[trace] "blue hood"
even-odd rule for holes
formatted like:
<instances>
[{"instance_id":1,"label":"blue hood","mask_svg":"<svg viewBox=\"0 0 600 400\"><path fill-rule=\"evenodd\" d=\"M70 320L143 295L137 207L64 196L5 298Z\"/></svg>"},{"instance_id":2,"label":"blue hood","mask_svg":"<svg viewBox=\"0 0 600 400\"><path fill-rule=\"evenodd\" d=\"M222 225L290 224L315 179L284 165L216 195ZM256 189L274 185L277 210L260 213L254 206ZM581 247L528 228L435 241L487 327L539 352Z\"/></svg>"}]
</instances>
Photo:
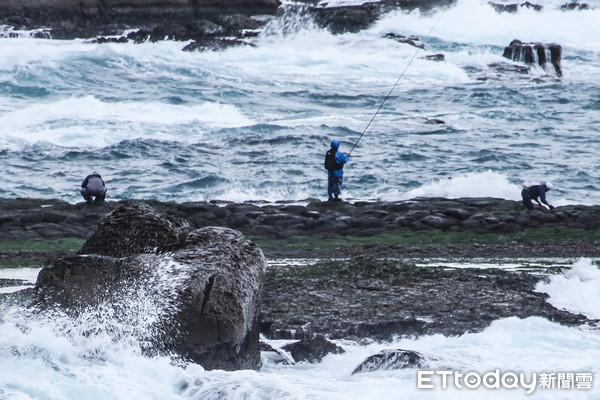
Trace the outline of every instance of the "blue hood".
<instances>
[{"instance_id":1,"label":"blue hood","mask_svg":"<svg viewBox=\"0 0 600 400\"><path fill-rule=\"evenodd\" d=\"M331 147L332 149L336 149L336 150L338 149L340 144L338 140L332 140L331 143Z\"/></svg>"}]
</instances>

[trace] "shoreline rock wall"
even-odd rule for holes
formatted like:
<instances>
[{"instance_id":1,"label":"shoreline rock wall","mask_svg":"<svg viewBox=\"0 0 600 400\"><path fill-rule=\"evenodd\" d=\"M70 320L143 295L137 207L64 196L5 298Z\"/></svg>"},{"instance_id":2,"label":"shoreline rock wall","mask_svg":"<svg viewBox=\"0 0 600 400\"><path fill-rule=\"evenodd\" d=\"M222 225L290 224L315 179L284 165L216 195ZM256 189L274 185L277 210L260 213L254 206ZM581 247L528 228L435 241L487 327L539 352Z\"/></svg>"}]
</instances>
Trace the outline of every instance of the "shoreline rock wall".
<instances>
[{"instance_id":1,"label":"shoreline rock wall","mask_svg":"<svg viewBox=\"0 0 600 400\"><path fill-rule=\"evenodd\" d=\"M562 46L558 44L554 43L547 44L543 43L525 43L519 40L515 39L504 50L503 57L516 61L520 61L529 64L535 64L540 66L545 69L552 69L559 77L562 76L561 62L562 58Z\"/></svg>"},{"instance_id":2,"label":"shoreline rock wall","mask_svg":"<svg viewBox=\"0 0 600 400\"><path fill-rule=\"evenodd\" d=\"M262 26L267 22L250 18L251 16L274 15L282 3L278 0L92 0L9 0L0 3L0 25L7 25L18 30L39 30L31 34L38 38L58 39L95 38L95 42L103 43L108 41L121 42L133 41L139 43L147 40L156 41L165 39L183 41L193 40L198 43L197 48L216 48L243 43L239 40L249 34L246 30L254 30ZM123 35L124 30L138 30L126 36L107 38L103 36ZM229 37L234 37L238 40L225 41Z\"/></svg>"},{"instance_id":3,"label":"shoreline rock wall","mask_svg":"<svg viewBox=\"0 0 600 400\"><path fill-rule=\"evenodd\" d=\"M278 0L139 0L8 0L0 3L0 15L18 15L35 18L46 18L50 16L69 18L75 16L100 18L107 21L117 18L127 18L131 20L139 20L143 18L163 18L167 16L189 17L203 13L241 13L249 15L266 14L273 14L282 3Z\"/></svg>"},{"instance_id":4,"label":"shoreline rock wall","mask_svg":"<svg viewBox=\"0 0 600 400\"><path fill-rule=\"evenodd\" d=\"M247 235L278 239L285 239L294 236L354 235L363 237L404 230L409 231L437 230L446 232L507 233L517 233L532 228L566 228L590 230L600 229L600 206L575 206L559 207L551 211L539 208L527 212L521 202L490 198L467 198L455 199L433 198L419 198L411 200L394 202L333 202L311 201L304 205L284 202L276 204L193 202L180 203L149 200L140 202L150 205L159 214L181 223L189 224L190 230L210 226L221 226L237 230ZM51 199L0 199L0 240L49 239L72 237L87 239L94 232L99 221L106 215L129 201L111 201L99 206L89 206L84 203L73 204Z\"/></svg>"}]
</instances>

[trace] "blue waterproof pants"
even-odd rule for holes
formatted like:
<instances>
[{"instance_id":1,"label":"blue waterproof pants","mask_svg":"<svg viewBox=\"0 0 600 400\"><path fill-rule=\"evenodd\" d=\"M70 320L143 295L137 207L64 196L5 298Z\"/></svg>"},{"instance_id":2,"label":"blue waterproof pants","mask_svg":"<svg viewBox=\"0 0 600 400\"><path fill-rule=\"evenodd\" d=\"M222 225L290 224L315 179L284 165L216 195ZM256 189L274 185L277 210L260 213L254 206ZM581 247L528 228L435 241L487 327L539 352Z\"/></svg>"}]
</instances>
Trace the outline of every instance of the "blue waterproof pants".
<instances>
[{"instance_id":1,"label":"blue waterproof pants","mask_svg":"<svg viewBox=\"0 0 600 400\"><path fill-rule=\"evenodd\" d=\"M341 177L329 175L331 176L328 176L328 194L329 196L336 195L336 196L341 194L341 188L343 179L342 175Z\"/></svg>"}]
</instances>

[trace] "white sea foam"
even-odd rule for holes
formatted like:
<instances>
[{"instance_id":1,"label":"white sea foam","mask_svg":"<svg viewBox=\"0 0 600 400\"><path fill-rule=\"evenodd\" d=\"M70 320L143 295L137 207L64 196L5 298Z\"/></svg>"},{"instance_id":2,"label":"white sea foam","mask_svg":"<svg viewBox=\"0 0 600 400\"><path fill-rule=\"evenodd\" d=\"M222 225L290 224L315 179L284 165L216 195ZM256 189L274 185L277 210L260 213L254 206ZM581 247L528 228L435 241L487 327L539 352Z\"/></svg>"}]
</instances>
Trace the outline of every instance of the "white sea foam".
<instances>
[{"instance_id":1,"label":"white sea foam","mask_svg":"<svg viewBox=\"0 0 600 400\"><path fill-rule=\"evenodd\" d=\"M593 319L600 319L600 311L598 307L600 300L600 269L592 260L583 258L576 262L570 269L559 275L551 276L548 282L541 282L537 284L536 291L546 293L550 296L549 301L556 307L576 313L581 313Z\"/></svg>"},{"instance_id":2,"label":"white sea foam","mask_svg":"<svg viewBox=\"0 0 600 400\"><path fill-rule=\"evenodd\" d=\"M446 41L454 41L459 43L507 46L514 38L527 42L555 42L566 46L589 50L600 50L600 26L597 22L600 15L600 9L568 12L560 10L557 4L547 3L541 12L522 6L517 13L498 13L487 1L475 0L460 0L452 7L423 15L418 12L408 14L401 12L392 13L382 19L374 29L384 33L390 31L401 34L415 34L424 38L431 32L432 37L442 38Z\"/></svg>"},{"instance_id":3,"label":"white sea foam","mask_svg":"<svg viewBox=\"0 0 600 400\"><path fill-rule=\"evenodd\" d=\"M597 331L564 326L536 317L522 319L514 317L495 321L485 330L456 337L426 336L360 345L349 341L337 341L347 352L343 354L329 355L319 364L300 363L293 365L277 364L265 356L261 371L204 371L201 366L193 364L183 365L161 355L149 356L142 353L143 339L150 334L155 321L172 306L168 295L173 287L181 283L173 272L179 267L167 259L157 267L151 290L132 290L117 301L121 313L110 312L110 305L88 310L76 319L55 311L34 314L23 305L0 302L0 398L52 400L77 398L96 399L195 399L255 399L266 400L320 398L346 400L396 398L400 392L405 399L465 399L490 398L577 399L598 397L600 389L596 383L591 390L575 389L536 389L533 395L527 396L524 389L497 390L481 388L477 390L457 389L451 383L448 389L420 390L416 384L417 369L410 369L352 374L353 370L366 358L385 349L405 349L417 351L425 356L427 364L421 369L484 373L496 370L526 374L587 372L597 378L599 371L597 361L600 356L600 336ZM579 309L582 304L594 305L599 294L591 288L600 282L599 270L587 260L580 260L564 278L571 281L568 287L558 281L550 282L564 298L582 290L594 294L576 305ZM263 339L276 348L290 341Z\"/></svg>"},{"instance_id":4,"label":"white sea foam","mask_svg":"<svg viewBox=\"0 0 600 400\"><path fill-rule=\"evenodd\" d=\"M350 342L338 342L347 352L343 354L327 356L320 364L280 365L267 361L260 371L204 371L200 366L192 364L182 367L161 356L146 357L128 340L118 340L94 329L93 320L80 321L81 325L72 331L66 330L70 323L62 319L26 319L26 313L15 309L3 315L0 326L0 397L9 399L24 398L51 400L69 398L104 399L259 399L264 400L318 398L341 400L396 398L399 392L405 398L462 399L479 398L483 395L490 399L519 398L548 399L575 399L598 394L597 385L590 391L571 389L538 390L531 396L526 396L524 390L471 390L450 388L423 391L416 388L416 369L350 374L364 359L384 349L407 349L421 352L428 359L426 369L486 372L496 370L530 373L555 372L590 372L597 376L597 360L600 355L600 337L597 333L559 325L540 318L512 318L496 321L483 332L448 338L438 335L360 346ZM286 341L267 341L275 347L283 345ZM78 331L87 333L79 337Z\"/></svg>"},{"instance_id":5,"label":"white sea foam","mask_svg":"<svg viewBox=\"0 0 600 400\"><path fill-rule=\"evenodd\" d=\"M470 197L474 198L487 197L517 201L521 201L522 182L530 179L524 179L516 183L503 173L489 170L483 172L461 173L448 177L433 180L406 192L384 186L374 191L369 197L374 199L381 198L398 201L422 197L463 198ZM594 204L594 199L571 198L563 195L554 190L546 194L548 202L555 206L563 206L577 204L583 204L590 205ZM559 179L555 184L555 188L561 184Z\"/></svg>"},{"instance_id":6,"label":"white sea foam","mask_svg":"<svg viewBox=\"0 0 600 400\"><path fill-rule=\"evenodd\" d=\"M450 198L473 197L491 197L512 200L520 200L521 185L511 183L506 175L492 171L486 171L479 173L468 173L446 178L439 179L425 184L418 188L405 193L397 193L396 195L401 199L409 199L419 197L441 197Z\"/></svg>"},{"instance_id":7,"label":"white sea foam","mask_svg":"<svg viewBox=\"0 0 600 400\"><path fill-rule=\"evenodd\" d=\"M100 100L92 95L80 98L69 98L47 103L40 103L0 114L0 134L4 143L35 143L40 141L68 147L89 146L98 147L110 145L127 139L144 138L183 141L190 139L169 127L181 125L192 124L205 129L216 127L239 127L252 123L235 106L216 103L205 103L197 105L176 105L153 102L109 102Z\"/></svg>"},{"instance_id":8,"label":"white sea foam","mask_svg":"<svg viewBox=\"0 0 600 400\"><path fill-rule=\"evenodd\" d=\"M263 189L245 186L243 183L235 181L226 187L210 196L219 200L236 202L255 201L262 201L269 202L303 200L308 198L310 193L309 188L298 185L287 185L282 182L280 185L274 185Z\"/></svg>"}]
</instances>

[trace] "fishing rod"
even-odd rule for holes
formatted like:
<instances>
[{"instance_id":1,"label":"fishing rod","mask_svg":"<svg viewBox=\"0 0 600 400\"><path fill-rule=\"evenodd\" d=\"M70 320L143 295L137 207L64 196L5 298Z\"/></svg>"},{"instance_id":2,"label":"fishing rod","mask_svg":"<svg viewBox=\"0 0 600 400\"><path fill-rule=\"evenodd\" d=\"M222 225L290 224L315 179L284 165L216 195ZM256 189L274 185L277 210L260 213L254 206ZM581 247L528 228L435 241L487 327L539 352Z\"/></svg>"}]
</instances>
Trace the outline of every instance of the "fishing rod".
<instances>
[{"instance_id":1,"label":"fishing rod","mask_svg":"<svg viewBox=\"0 0 600 400\"><path fill-rule=\"evenodd\" d=\"M423 49L419 47L414 54L399 77L396 81L387 95L384 99L375 113L361 134L348 154L348 159L352 152L356 147L359 142L368 130L371 125L385 104L391 96L398 84L401 80L421 49ZM445 10L440 13L440 15L430 30L426 38L427 41L430 37L433 31L441 19L441 18L445 12Z\"/></svg>"}]
</instances>

